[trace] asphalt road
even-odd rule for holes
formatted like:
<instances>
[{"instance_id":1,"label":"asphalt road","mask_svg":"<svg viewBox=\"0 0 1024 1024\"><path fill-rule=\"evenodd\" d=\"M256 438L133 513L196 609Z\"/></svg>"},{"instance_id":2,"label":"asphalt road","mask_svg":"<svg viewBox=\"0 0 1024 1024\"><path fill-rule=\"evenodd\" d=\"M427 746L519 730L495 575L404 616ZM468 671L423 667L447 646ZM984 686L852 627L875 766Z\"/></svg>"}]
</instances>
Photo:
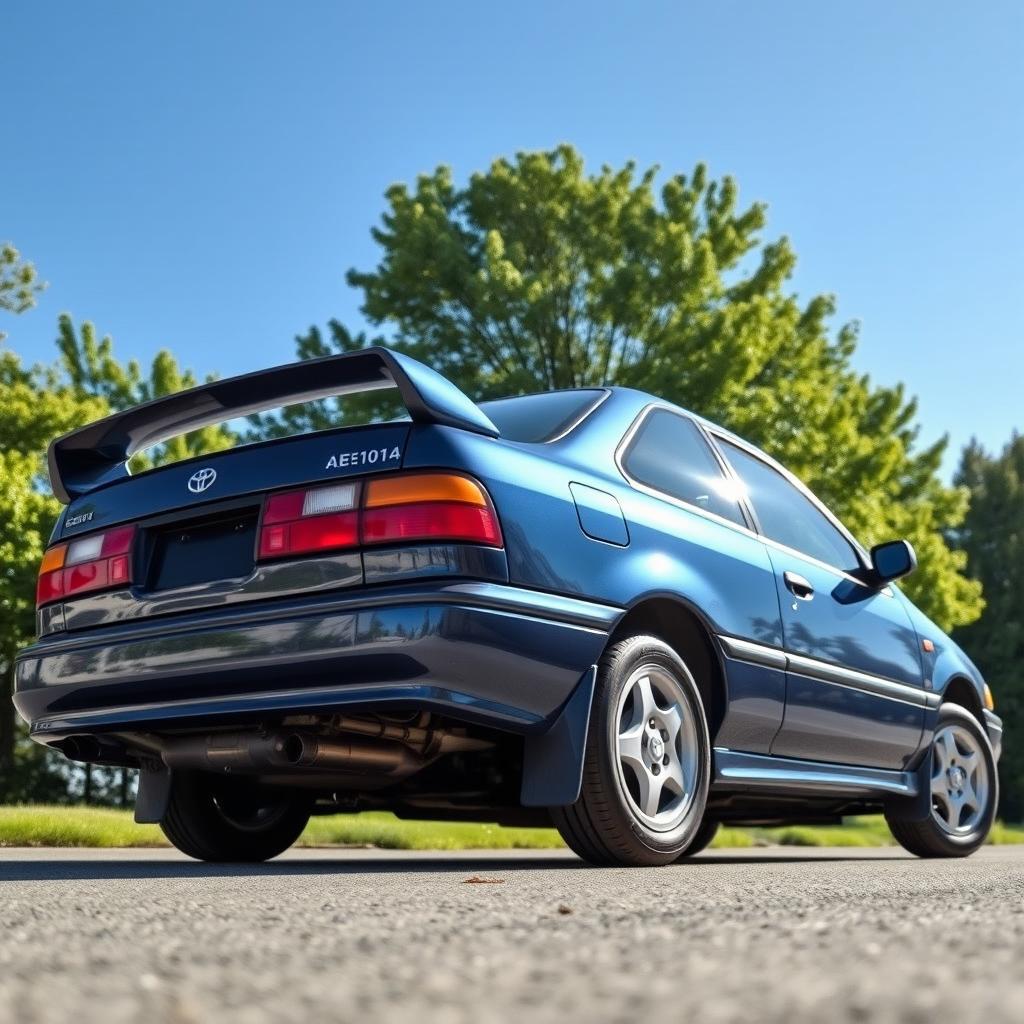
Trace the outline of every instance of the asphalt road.
<instances>
[{"instance_id":1,"label":"asphalt road","mask_svg":"<svg viewBox=\"0 0 1024 1024\"><path fill-rule=\"evenodd\" d=\"M658 870L587 869L566 854L430 855L365 851L295 852L263 868L203 867L166 851L0 851L0 1021L120 1024L125 1021L234 1023L355 1021L482 1022L626 1021L647 1024L734 1021L808 1021L1021 1022L1024 1018L1024 847L988 848L967 861L920 862L893 851L750 851L710 853L687 865Z\"/></svg>"}]
</instances>

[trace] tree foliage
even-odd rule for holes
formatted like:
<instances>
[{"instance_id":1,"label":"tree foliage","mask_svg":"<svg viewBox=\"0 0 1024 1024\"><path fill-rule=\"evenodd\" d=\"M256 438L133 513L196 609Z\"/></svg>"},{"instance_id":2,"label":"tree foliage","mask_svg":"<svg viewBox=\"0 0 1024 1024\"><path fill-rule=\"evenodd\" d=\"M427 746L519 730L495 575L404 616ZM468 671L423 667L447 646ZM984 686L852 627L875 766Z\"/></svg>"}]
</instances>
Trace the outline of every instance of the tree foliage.
<instances>
[{"instance_id":1,"label":"tree foliage","mask_svg":"<svg viewBox=\"0 0 1024 1024\"><path fill-rule=\"evenodd\" d=\"M60 356L60 369L78 395L99 397L115 412L195 386L200 382L194 370L180 368L175 357L168 350L160 350L146 373L137 360L122 363L115 357L112 338L108 335L98 340L94 324L85 321L77 331L70 315L59 316L57 345ZM222 424L205 428L173 439L132 459L131 469L138 471L230 448L238 442L238 438L228 425Z\"/></svg>"},{"instance_id":2,"label":"tree foliage","mask_svg":"<svg viewBox=\"0 0 1024 1024\"><path fill-rule=\"evenodd\" d=\"M0 243L0 310L15 313L25 312L36 304L36 296L46 287L45 283L40 281L33 263L23 260L17 249L11 243ZM0 331L0 341L4 340L5 334Z\"/></svg>"},{"instance_id":3,"label":"tree foliage","mask_svg":"<svg viewBox=\"0 0 1024 1024\"><path fill-rule=\"evenodd\" d=\"M60 507L50 495L45 478L45 451L50 438L105 414L106 404L100 399L79 395L53 372L39 367L25 368L14 353L0 351L0 506L5 510L0 520L0 729L0 795L13 800L30 790L38 793L44 752L33 744L19 741L11 701L13 662L18 649L35 634L34 609L35 583L39 563Z\"/></svg>"},{"instance_id":4,"label":"tree foliage","mask_svg":"<svg viewBox=\"0 0 1024 1024\"><path fill-rule=\"evenodd\" d=\"M389 419L401 415L405 410L392 390L382 390L346 396L343 401L336 399L310 401L250 417L246 440L254 441ZM312 327L307 334L296 338L296 353L300 359L312 359L357 351L371 345L386 344L382 338L368 339L365 333L353 334L336 319L328 324L329 338L325 339L318 327Z\"/></svg>"},{"instance_id":5,"label":"tree foliage","mask_svg":"<svg viewBox=\"0 0 1024 1024\"><path fill-rule=\"evenodd\" d=\"M123 365L116 359L110 337L98 341L93 324L85 323L77 330L69 316L61 315L57 343L61 359L53 367L25 367L13 352L0 352L0 504L6 512L0 520L0 685L0 799L60 799L84 784L65 768L51 764L42 748L30 742L18 728L10 701L13 663L17 650L35 634L34 601L38 566L60 508L50 493L46 477L45 452L52 438L120 409L194 385L197 379L193 371L181 369L170 352L159 352L146 374L135 361ZM236 442L235 434L221 425L178 438L132 461L135 470L229 447ZM95 793L118 792L123 782L101 769L85 785Z\"/></svg>"},{"instance_id":6,"label":"tree foliage","mask_svg":"<svg viewBox=\"0 0 1024 1024\"><path fill-rule=\"evenodd\" d=\"M971 490L970 510L955 540L966 554L969 574L983 584L986 597L986 611L980 620L956 632L956 639L976 655L997 700L997 710L1004 719L1007 741L1000 769L1003 782L1002 814L1012 821L1024 820L1024 681L1019 668L1024 661L1024 616L1021 609L1021 596L1024 592L1024 437L1015 433L1000 455L992 456L974 441L964 450L956 480Z\"/></svg>"},{"instance_id":7,"label":"tree foliage","mask_svg":"<svg viewBox=\"0 0 1024 1024\"><path fill-rule=\"evenodd\" d=\"M964 491L944 486L937 475L946 440L919 447L915 402L899 387L879 387L852 369L857 325L833 326L834 300L822 294L802 303L788 289L796 258L788 239L762 241L767 209L760 203L742 206L733 179L713 180L702 165L659 182L658 168L639 171L633 164L588 175L576 150L564 145L551 152L520 153L513 160L499 159L460 188L445 167L387 191L387 209L373 235L383 253L372 271L350 270L347 280L364 291L366 318L393 334L395 345L430 364L476 399L555 388L614 383L650 391L719 422L768 450L804 479L868 545L897 536L910 538L920 554L921 570L906 583L909 594L944 628L972 621L982 608L979 585L963 576L964 556L947 545L943 533L961 522L967 506ZM352 338L335 324L334 341L344 351ZM320 352L327 346L317 333L302 342Z\"/></svg>"}]
</instances>

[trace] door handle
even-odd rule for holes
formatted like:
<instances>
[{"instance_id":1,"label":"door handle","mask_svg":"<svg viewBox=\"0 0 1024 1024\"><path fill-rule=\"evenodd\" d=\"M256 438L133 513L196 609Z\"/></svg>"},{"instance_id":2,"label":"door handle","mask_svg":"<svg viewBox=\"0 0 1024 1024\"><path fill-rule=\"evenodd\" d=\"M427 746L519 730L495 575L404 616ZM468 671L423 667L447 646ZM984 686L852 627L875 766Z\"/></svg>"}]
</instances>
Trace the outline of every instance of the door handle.
<instances>
[{"instance_id":1,"label":"door handle","mask_svg":"<svg viewBox=\"0 0 1024 1024\"><path fill-rule=\"evenodd\" d=\"M791 571L785 571L783 576L786 586L794 596L801 600L809 600L813 599L814 593L814 589L812 585L806 578L801 575Z\"/></svg>"}]
</instances>

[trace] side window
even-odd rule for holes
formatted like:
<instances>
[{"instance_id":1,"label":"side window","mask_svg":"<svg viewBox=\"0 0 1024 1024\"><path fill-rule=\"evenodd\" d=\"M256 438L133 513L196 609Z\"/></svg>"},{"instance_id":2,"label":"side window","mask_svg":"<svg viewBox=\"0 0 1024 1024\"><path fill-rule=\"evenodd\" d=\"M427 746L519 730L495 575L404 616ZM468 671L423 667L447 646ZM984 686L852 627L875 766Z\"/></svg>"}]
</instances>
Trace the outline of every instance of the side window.
<instances>
[{"instance_id":1,"label":"side window","mask_svg":"<svg viewBox=\"0 0 1024 1024\"><path fill-rule=\"evenodd\" d=\"M859 565L856 551L845 537L815 504L773 467L722 438L718 438L720 446L742 482L765 535L775 541L836 568L850 570Z\"/></svg>"},{"instance_id":2,"label":"side window","mask_svg":"<svg viewBox=\"0 0 1024 1024\"><path fill-rule=\"evenodd\" d=\"M622 459L623 467L632 479L653 489L718 515L740 525L746 525L734 493L735 487L724 474L719 463L696 424L687 417L660 409L647 414Z\"/></svg>"}]
</instances>

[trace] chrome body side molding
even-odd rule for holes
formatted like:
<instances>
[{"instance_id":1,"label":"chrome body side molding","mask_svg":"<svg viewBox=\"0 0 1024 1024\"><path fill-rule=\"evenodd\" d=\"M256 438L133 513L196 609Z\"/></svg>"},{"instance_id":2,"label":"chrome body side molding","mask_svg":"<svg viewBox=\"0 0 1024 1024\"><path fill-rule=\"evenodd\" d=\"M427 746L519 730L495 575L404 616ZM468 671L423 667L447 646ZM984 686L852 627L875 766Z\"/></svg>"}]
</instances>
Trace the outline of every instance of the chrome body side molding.
<instances>
[{"instance_id":1,"label":"chrome body side molding","mask_svg":"<svg viewBox=\"0 0 1024 1024\"><path fill-rule=\"evenodd\" d=\"M726 655L733 659L772 668L779 669L827 683L854 689L921 707L931 708L941 704L941 695L903 683L848 668L802 655L789 653L778 648L719 634L718 639Z\"/></svg>"},{"instance_id":2,"label":"chrome body side molding","mask_svg":"<svg viewBox=\"0 0 1024 1024\"><path fill-rule=\"evenodd\" d=\"M780 795L879 797L914 797L919 792L916 773L806 761L739 752L717 747L713 750L713 775L712 788L717 791L736 790L746 792L764 789Z\"/></svg>"}]
</instances>

